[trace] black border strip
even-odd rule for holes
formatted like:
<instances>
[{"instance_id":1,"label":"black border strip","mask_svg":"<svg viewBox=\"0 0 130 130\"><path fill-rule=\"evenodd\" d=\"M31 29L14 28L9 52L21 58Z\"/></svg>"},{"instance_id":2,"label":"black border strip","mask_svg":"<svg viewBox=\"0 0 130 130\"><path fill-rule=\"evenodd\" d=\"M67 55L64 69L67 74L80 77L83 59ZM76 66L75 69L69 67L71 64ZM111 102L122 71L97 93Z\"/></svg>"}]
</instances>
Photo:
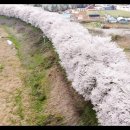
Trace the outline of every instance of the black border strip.
<instances>
[{"instance_id":1,"label":"black border strip","mask_svg":"<svg viewBox=\"0 0 130 130\"><path fill-rule=\"evenodd\" d=\"M130 2L129 0L0 0L0 4L32 4L30 3L35 4L129 4Z\"/></svg>"}]
</instances>

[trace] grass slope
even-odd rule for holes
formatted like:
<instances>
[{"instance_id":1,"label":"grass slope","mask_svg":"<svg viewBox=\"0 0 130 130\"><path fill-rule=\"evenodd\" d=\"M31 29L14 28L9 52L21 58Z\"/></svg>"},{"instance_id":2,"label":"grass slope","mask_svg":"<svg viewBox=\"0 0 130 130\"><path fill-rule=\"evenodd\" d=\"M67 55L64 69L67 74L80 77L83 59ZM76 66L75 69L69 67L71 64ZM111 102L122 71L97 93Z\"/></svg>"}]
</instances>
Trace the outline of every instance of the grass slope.
<instances>
[{"instance_id":1,"label":"grass slope","mask_svg":"<svg viewBox=\"0 0 130 130\"><path fill-rule=\"evenodd\" d=\"M4 29L8 32L9 36L8 37L14 44L17 50L17 54L26 70L26 74L21 76L25 84L25 86L22 91L20 90L16 93L15 98L16 105L18 106L17 113L21 118L23 120L25 120L25 124L32 125L66 125L62 122L64 122L64 116L59 114L55 115L51 114L52 113L48 114L44 112L46 108L46 104L49 97L50 89L50 85L48 74L49 71L52 67L57 66L62 74L66 83L71 84L67 79L66 74L63 68L60 66L59 61L60 61L58 55L55 51L51 42L47 37L44 37L40 36L39 39L31 42L32 43L28 42L28 36L30 36L31 38L32 33L39 32L39 29L35 28L28 24L26 26L30 28L31 28L31 32L25 30L23 34L22 32L22 40L20 40L17 36L12 33L12 24L11 26L3 25ZM91 103L87 102L89 103L85 103L84 107L80 108L79 109L79 115L81 119L79 125L98 125L96 116L95 112L92 108L92 107ZM25 93L27 93L29 98L29 106L31 107L26 108L23 101L23 94L25 98L26 97ZM7 19L6 17L2 17L2 19ZM21 27L20 32L22 29ZM79 104L78 107L80 106Z\"/></svg>"}]
</instances>

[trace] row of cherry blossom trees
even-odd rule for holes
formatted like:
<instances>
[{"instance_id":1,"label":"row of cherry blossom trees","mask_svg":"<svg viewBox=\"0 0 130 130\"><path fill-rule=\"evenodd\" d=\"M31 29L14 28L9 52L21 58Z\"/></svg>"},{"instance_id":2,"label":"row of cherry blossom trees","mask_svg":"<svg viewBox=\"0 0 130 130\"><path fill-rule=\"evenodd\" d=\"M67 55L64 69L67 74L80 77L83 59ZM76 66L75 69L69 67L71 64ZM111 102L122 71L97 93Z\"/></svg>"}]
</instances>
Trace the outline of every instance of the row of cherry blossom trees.
<instances>
[{"instance_id":1,"label":"row of cherry blossom trees","mask_svg":"<svg viewBox=\"0 0 130 130\"><path fill-rule=\"evenodd\" d=\"M99 125L130 125L130 68L130 64L127 59L122 49L118 47L116 43L112 42L110 37L106 37L92 36L84 27L77 23L71 22L68 20L63 18L60 14L48 12L38 7L34 7L26 5L0 5L0 15L5 15L5 16L18 18L28 23L30 23L34 26L40 28L43 32L52 42L55 49L59 55L59 57L61 60L61 64L64 68L67 74L68 80L72 81L72 86L77 92L83 96L85 100L90 100L94 106L94 110L96 111Z\"/></svg>"}]
</instances>

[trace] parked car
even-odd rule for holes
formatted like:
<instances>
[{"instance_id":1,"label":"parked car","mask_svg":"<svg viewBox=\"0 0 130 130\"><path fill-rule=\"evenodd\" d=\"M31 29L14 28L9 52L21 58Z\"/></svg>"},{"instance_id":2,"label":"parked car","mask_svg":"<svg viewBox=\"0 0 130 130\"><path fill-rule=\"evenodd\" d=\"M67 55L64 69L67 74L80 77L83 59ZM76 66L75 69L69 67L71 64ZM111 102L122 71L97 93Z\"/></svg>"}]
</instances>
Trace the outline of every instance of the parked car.
<instances>
[{"instance_id":1,"label":"parked car","mask_svg":"<svg viewBox=\"0 0 130 130\"><path fill-rule=\"evenodd\" d=\"M130 18L126 18L128 22L130 22Z\"/></svg>"},{"instance_id":2,"label":"parked car","mask_svg":"<svg viewBox=\"0 0 130 130\"><path fill-rule=\"evenodd\" d=\"M108 5L104 7L104 10L116 10L116 7L113 5Z\"/></svg>"},{"instance_id":3,"label":"parked car","mask_svg":"<svg viewBox=\"0 0 130 130\"><path fill-rule=\"evenodd\" d=\"M108 19L107 17L107 22L112 23L117 23L117 19L113 17L109 17Z\"/></svg>"},{"instance_id":4,"label":"parked car","mask_svg":"<svg viewBox=\"0 0 130 130\"><path fill-rule=\"evenodd\" d=\"M104 8L102 7L94 7L94 9L99 10L104 10Z\"/></svg>"},{"instance_id":5,"label":"parked car","mask_svg":"<svg viewBox=\"0 0 130 130\"><path fill-rule=\"evenodd\" d=\"M128 20L127 19L122 17L118 17L117 19L118 23L125 24L129 23L128 22Z\"/></svg>"},{"instance_id":6,"label":"parked car","mask_svg":"<svg viewBox=\"0 0 130 130\"><path fill-rule=\"evenodd\" d=\"M122 24L127 24L129 22L125 19L122 19L118 22Z\"/></svg>"}]
</instances>

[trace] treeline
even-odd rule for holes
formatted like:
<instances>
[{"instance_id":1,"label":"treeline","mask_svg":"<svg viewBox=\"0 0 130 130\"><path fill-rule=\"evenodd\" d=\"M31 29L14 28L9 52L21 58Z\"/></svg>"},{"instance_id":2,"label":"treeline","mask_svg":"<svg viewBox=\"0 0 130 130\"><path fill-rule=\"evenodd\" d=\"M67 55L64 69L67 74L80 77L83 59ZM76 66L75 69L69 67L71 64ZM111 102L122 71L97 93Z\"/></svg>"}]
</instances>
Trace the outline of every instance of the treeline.
<instances>
[{"instance_id":1,"label":"treeline","mask_svg":"<svg viewBox=\"0 0 130 130\"><path fill-rule=\"evenodd\" d=\"M56 12L60 11L64 11L68 9L81 8L83 8L89 5L87 4L29 4L36 7L41 7L46 10L49 11Z\"/></svg>"}]
</instances>

